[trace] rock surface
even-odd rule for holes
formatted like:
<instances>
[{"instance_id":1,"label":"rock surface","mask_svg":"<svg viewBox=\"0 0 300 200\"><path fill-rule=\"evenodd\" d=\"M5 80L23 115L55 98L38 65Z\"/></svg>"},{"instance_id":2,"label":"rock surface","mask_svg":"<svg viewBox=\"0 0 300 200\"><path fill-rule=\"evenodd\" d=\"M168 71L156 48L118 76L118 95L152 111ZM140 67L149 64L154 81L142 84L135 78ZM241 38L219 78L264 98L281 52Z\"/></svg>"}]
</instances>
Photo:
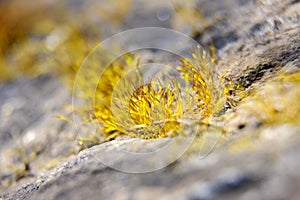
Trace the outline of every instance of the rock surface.
<instances>
[{"instance_id":1,"label":"rock surface","mask_svg":"<svg viewBox=\"0 0 300 200\"><path fill-rule=\"evenodd\" d=\"M267 124L250 114L239 106L226 112L224 126L228 133L220 136L219 141L211 153L200 159L201 147L201 139L197 138L181 158L164 168L153 172L137 174L120 172L105 165L97 159L96 155L116 166L122 166L130 164L142 165L140 159L116 156L115 151L119 149L134 151L146 149L156 151L166 139L148 140L122 138L92 147L77 154L78 149L77 145L78 135L71 124L51 117L63 113L69 113L66 107L71 100L69 93L53 75L46 75L31 79L22 79L0 85L1 131L0 138L1 164L11 160L6 151L12 146L18 146L19 137L22 138L25 148L29 155L26 161L30 163L30 174L20 174L12 179L19 180L11 185L7 181L11 175L7 169L0 173L1 185L10 186L0 194L0 199L144 199L187 199L191 200L230 199L299 199L300 177L298 170L300 166L299 154L300 150L299 121L292 123ZM203 4L215 12L213 16L202 11L208 21L214 21L213 25L198 31L194 38L207 47L213 42L217 49L218 60L217 67L220 74L228 70L227 78L249 91L264 90L263 85L268 84L268 80L284 72L298 72L300 65L300 2L295 0L279 1L255 1L229 0L227 5L213 1ZM172 27L172 14L165 20L157 19L157 11L162 10L173 12L169 4L158 3L151 7L137 0L125 21L127 27L137 27L145 25ZM164 155L153 161L154 165L169 158ZM278 91L278 98L284 99L284 91ZM19 163L21 168L25 160L20 162L10 161L14 163ZM215 21L210 19L216 16L221 19ZM141 11L146 10L147 17L143 16ZM205 10L205 7L193 9ZM9 139L9 135L13 135L14 139ZM135 10L140 10L135 16ZM191 133L194 129L187 129Z\"/></svg>"}]
</instances>

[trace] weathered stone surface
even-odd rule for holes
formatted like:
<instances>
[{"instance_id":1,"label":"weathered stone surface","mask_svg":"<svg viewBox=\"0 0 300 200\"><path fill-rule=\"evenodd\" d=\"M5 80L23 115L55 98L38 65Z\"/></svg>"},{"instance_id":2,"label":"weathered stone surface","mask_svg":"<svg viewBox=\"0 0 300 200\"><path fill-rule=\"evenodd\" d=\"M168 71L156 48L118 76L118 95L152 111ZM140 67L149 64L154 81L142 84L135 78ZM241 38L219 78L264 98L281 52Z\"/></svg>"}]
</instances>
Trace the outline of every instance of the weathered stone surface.
<instances>
[{"instance_id":1,"label":"weathered stone surface","mask_svg":"<svg viewBox=\"0 0 300 200\"><path fill-rule=\"evenodd\" d=\"M230 146L241 138L233 139L224 146L218 147L206 159L199 159L198 154L185 156L166 168L155 172L143 174L129 174L116 171L102 164L93 157L92 153L114 146L117 148L116 144L123 143L122 141L110 142L81 152L77 157L71 158L65 163L46 175L24 186L15 193L11 193L5 198L22 199L62 199L81 199L85 198L96 199L151 199L155 198L168 199L230 199L234 198L249 199L257 198L262 199L294 199L299 195L298 189L300 182L298 171L300 163L297 157L299 150L299 127L285 126L279 126L264 130L258 141L252 139L250 149L241 148L239 152L231 152L223 147ZM139 139L131 139L124 141L133 146L140 145ZM112 157L107 152L106 156L114 162L127 162L125 158L121 159ZM158 141L146 141L154 150L157 146ZM133 160L132 162L139 164L139 160ZM252 137L246 134L239 137Z\"/></svg>"}]
</instances>

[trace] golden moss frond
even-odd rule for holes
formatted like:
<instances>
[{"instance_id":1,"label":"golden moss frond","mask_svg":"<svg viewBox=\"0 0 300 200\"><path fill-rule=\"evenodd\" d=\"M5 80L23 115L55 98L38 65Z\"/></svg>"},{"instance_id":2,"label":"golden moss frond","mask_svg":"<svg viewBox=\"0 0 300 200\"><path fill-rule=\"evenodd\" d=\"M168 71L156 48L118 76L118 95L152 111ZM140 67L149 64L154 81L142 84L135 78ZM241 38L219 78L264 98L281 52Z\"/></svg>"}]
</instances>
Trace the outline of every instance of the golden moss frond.
<instances>
[{"instance_id":1,"label":"golden moss frond","mask_svg":"<svg viewBox=\"0 0 300 200\"><path fill-rule=\"evenodd\" d=\"M214 72L214 58L210 58L206 51L201 50L199 46L191 55L190 59L186 58L180 59L181 65L175 68L170 67L162 73L156 75L150 80L145 80L144 75L154 69L144 69L139 66L139 58L129 54L125 55L123 60L119 59L110 65L103 73L99 81L96 91L85 90L86 97L94 97L95 104L93 118L91 121L95 120L101 124L103 134L110 140L120 134L125 134L133 137L137 137L146 139L171 136L177 134L183 122L207 120L219 112L224 106L223 91ZM175 76L167 75L170 69L177 71ZM88 89L88 87L83 88Z\"/></svg>"}]
</instances>

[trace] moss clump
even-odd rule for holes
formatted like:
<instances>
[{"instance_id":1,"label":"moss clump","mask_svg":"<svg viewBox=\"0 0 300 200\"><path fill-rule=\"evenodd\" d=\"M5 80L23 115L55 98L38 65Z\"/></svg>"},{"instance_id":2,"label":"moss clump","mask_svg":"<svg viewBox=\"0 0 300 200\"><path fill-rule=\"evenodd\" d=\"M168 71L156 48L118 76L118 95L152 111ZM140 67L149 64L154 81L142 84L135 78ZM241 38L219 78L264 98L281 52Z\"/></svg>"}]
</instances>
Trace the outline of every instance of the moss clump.
<instances>
[{"instance_id":1,"label":"moss clump","mask_svg":"<svg viewBox=\"0 0 300 200\"><path fill-rule=\"evenodd\" d=\"M82 92L82 97L90 101L94 101L94 108L86 108L82 113L88 113L88 116L83 116L88 123L101 123L99 135L104 135L106 139L112 139L121 134L146 139L173 136L179 134L180 128L184 125L195 123L195 121L209 123L210 119L218 114L223 108L225 101L221 77L217 77L214 67L215 58L209 56L207 52L198 47L191 55L191 59L185 58L181 59L179 67L169 67L177 72L175 77L164 74L149 81L145 81L139 63L139 59L137 55L132 55L128 54L114 62L103 72L96 91L90 90L89 83L99 79L91 74L87 80L83 79L79 81L78 86ZM82 138L81 142L88 141L93 141L97 135L93 134L91 138Z\"/></svg>"}]
</instances>

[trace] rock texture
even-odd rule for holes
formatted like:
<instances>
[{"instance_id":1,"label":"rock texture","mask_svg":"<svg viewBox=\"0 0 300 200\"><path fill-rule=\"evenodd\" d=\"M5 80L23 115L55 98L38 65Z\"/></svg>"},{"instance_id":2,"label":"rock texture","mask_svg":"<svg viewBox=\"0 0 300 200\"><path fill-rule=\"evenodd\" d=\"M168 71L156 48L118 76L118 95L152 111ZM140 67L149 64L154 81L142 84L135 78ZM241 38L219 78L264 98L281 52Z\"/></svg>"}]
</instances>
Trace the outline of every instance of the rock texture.
<instances>
[{"instance_id":1,"label":"rock texture","mask_svg":"<svg viewBox=\"0 0 300 200\"><path fill-rule=\"evenodd\" d=\"M0 174L1 186L11 185L0 193L0 199L138 199L184 199L195 200L226 199L299 199L300 177L299 171L300 165L299 153L300 149L299 123L286 123L270 124L264 123L238 106L227 111L224 116L226 120L224 126L228 133L221 136L218 143L210 154L200 159L201 145L201 138L196 139L183 156L175 162L162 169L150 173L134 174L117 171L99 162L94 155L101 154L102 158L120 166L128 163L128 157L113 156L116 149L129 148L133 150L146 148L155 151L166 139L148 140L122 138L92 147L78 153L77 134L72 125L52 117L59 114L69 114L67 106L71 99L68 92L53 75L45 75L32 79L23 79L0 85L0 108L1 112L0 137L1 163L19 163L19 168L24 168L23 163L30 163L30 170L24 174L14 175L5 167ZM258 1L229 0L227 5L218 1L208 1L201 7L193 8L200 9L207 21L215 21L212 25L200 30L194 30L195 34L194 38L207 47L213 42L217 49L218 60L217 67L220 74L228 70L227 79L249 91L264 90L263 85L268 84L268 80L284 72L298 72L300 65L300 2L296 0L276 1ZM146 25L172 27L172 18L176 13L170 5L157 2L155 8L136 2L125 21L126 27L137 27L143 25L141 11L134 15L134 10L147 9ZM6 150L13 146L19 147L19 137L23 138L23 142L29 158L11 162ZM170 17L165 20L157 19L157 10L171 12ZM130 163L140 164L140 159L131 158ZM284 99L284 91L278 91L278 98ZM206 7L212 9L214 14L204 12ZM7 182L12 178L16 180L12 185ZM217 20L210 20L216 16ZM191 133L194 129L187 129ZM162 156L161 160L167 159ZM10 139L11 134L14 139Z\"/></svg>"}]
</instances>

